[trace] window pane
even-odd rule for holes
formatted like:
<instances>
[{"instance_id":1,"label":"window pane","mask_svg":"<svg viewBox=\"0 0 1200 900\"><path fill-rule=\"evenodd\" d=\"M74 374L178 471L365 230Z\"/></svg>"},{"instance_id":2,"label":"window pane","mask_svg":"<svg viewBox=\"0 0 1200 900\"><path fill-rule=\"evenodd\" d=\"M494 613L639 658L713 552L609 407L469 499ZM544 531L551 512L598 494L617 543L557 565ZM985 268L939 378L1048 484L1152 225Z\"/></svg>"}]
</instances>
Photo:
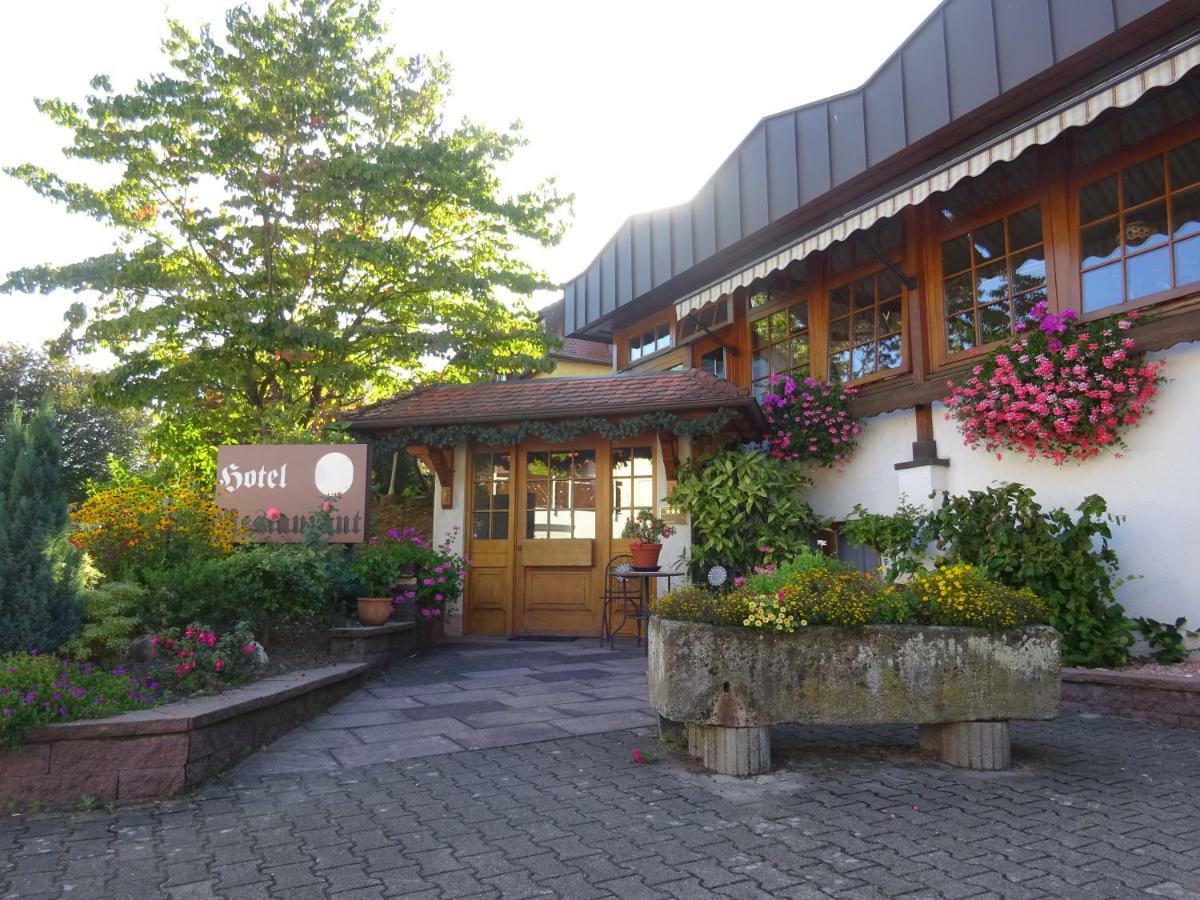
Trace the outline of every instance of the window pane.
<instances>
[{"instance_id":1,"label":"window pane","mask_svg":"<svg viewBox=\"0 0 1200 900\"><path fill-rule=\"evenodd\" d=\"M980 308L980 321L981 341L985 344L1008 337L1011 333L1011 326L1009 306L1006 302Z\"/></svg>"},{"instance_id":2,"label":"window pane","mask_svg":"<svg viewBox=\"0 0 1200 900\"><path fill-rule=\"evenodd\" d=\"M1200 237L1177 243L1174 248L1177 285L1183 285L1200 281Z\"/></svg>"},{"instance_id":3,"label":"window pane","mask_svg":"<svg viewBox=\"0 0 1200 900\"><path fill-rule=\"evenodd\" d=\"M595 481L575 481L572 487L572 505L576 510L585 509L594 509L596 505L595 500Z\"/></svg>"},{"instance_id":4,"label":"window pane","mask_svg":"<svg viewBox=\"0 0 1200 900\"><path fill-rule=\"evenodd\" d=\"M1017 293L1045 284L1046 272L1043 247L1039 246L1016 254L1010 258L1011 272L1011 291Z\"/></svg>"},{"instance_id":5,"label":"window pane","mask_svg":"<svg viewBox=\"0 0 1200 900\"><path fill-rule=\"evenodd\" d=\"M901 285L899 277L894 273L889 270L881 271L877 276L877 296L879 300L899 296L901 291Z\"/></svg>"},{"instance_id":6,"label":"window pane","mask_svg":"<svg viewBox=\"0 0 1200 900\"><path fill-rule=\"evenodd\" d=\"M561 479L569 477L571 465L571 454L567 452L554 452L550 454L550 474L552 478Z\"/></svg>"},{"instance_id":7,"label":"window pane","mask_svg":"<svg viewBox=\"0 0 1200 900\"><path fill-rule=\"evenodd\" d=\"M777 374L784 371L790 367L790 351L789 342L785 339L773 345L770 349L770 353L769 357L771 368L771 372Z\"/></svg>"},{"instance_id":8,"label":"window pane","mask_svg":"<svg viewBox=\"0 0 1200 900\"><path fill-rule=\"evenodd\" d=\"M1114 214L1118 209L1118 200L1117 179L1115 175L1091 183L1080 190L1080 222L1087 223Z\"/></svg>"},{"instance_id":9,"label":"window pane","mask_svg":"<svg viewBox=\"0 0 1200 900\"><path fill-rule=\"evenodd\" d=\"M1123 205L1127 208L1162 196L1165 192L1164 171L1161 157L1155 157L1130 167L1123 172Z\"/></svg>"},{"instance_id":10,"label":"window pane","mask_svg":"<svg viewBox=\"0 0 1200 900\"><path fill-rule=\"evenodd\" d=\"M1130 258L1126 260L1127 276L1127 299L1134 300L1167 289L1171 286L1170 260L1167 247L1159 249Z\"/></svg>"},{"instance_id":11,"label":"window pane","mask_svg":"<svg viewBox=\"0 0 1200 900\"><path fill-rule=\"evenodd\" d=\"M475 482L473 486L472 504L474 509L479 510L486 510L490 508L491 487L490 482Z\"/></svg>"},{"instance_id":12,"label":"window pane","mask_svg":"<svg viewBox=\"0 0 1200 900\"><path fill-rule=\"evenodd\" d=\"M549 474L548 453L544 452L529 452L527 455L527 462L526 475L530 477L544 477Z\"/></svg>"},{"instance_id":13,"label":"window pane","mask_svg":"<svg viewBox=\"0 0 1200 900\"><path fill-rule=\"evenodd\" d=\"M507 510L509 507L509 497L510 483L506 480L501 480L494 483L494 492L492 498L492 506L493 510Z\"/></svg>"},{"instance_id":14,"label":"window pane","mask_svg":"<svg viewBox=\"0 0 1200 900\"><path fill-rule=\"evenodd\" d=\"M971 276L969 273L952 279L946 282L944 290L946 313L955 313L970 309L973 305L974 299Z\"/></svg>"},{"instance_id":15,"label":"window pane","mask_svg":"<svg viewBox=\"0 0 1200 900\"><path fill-rule=\"evenodd\" d=\"M549 507L549 483L543 480L531 481L527 483L527 509L545 509Z\"/></svg>"},{"instance_id":16,"label":"window pane","mask_svg":"<svg viewBox=\"0 0 1200 900\"><path fill-rule=\"evenodd\" d=\"M757 347L762 346L769 343L769 318L761 318L751 323L751 328L752 346Z\"/></svg>"},{"instance_id":17,"label":"window pane","mask_svg":"<svg viewBox=\"0 0 1200 900\"><path fill-rule=\"evenodd\" d=\"M1086 268L1108 260L1118 258L1121 253L1118 221L1114 219L1099 224L1087 227L1082 230L1082 252L1083 260L1082 265Z\"/></svg>"},{"instance_id":18,"label":"window pane","mask_svg":"<svg viewBox=\"0 0 1200 900\"><path fill-rule=\"evenodd\" d=\"M473 468L475 480L490 478L492 469L492 463L491 454L481 453L483 454L476 453L474 456Z\"/></svg>"},{"instance_id":19,"label":"window pane","mask_svg":"<svg viewBox=\"0 0 1200 900\"><path fill-rule=\"evenodd\" d=\"M792 333L804 330L808 328L808 311L807 302L803 301L792 305L788 310L789 320L789 328Z\"/></svg>"},{"instance_id":20,"label":"window pane","mask_svg":"<svg viewBox=\"0 0 1200 900\"><path fill-rule=\"evenodd\" d=\"M632 505L632 479L625 477L613 479L613 504L614 508L626 508Z\"/></svg>"},{"instance_id":21,"label":"window pane","mask_svg":"<svg viewBox=\"0 0 1200 900\"><path fill-rule=\"evenodd\" d=\"M808 338L805 336L791 340L791 357L790 368L802 368L807 369L809 358L809 353Z\"/></svg>"},{"instance_id":22,"label":"window pane","mask_svg":"<svg viewBox=\"0 0 1200 900\"><path fill-rule=\"evenodd\" d=\"M594 539L596 532L596 514L594 510L575 512L573 519L573 530L557 536L584 539Z\"/></svg>"},{"instance_id":23,"label":"window pane","mask_svg":"<svg viewBox=\"0 0 1200 900\"><path fill-rule=\"evenodd\" d=\"M1082 278L1083 310L1089 312L1123 302L1122 269L1121 264L1113 264L1083 273Z\"/></svg>"},{"instance_id":24,"label":"window pane","mask_svg":"<svg viewBox=\"0 0 1200 900\"><path fill-rule=\"evenodd\" d=\"M786 312L781 312L773 313L769 318L770 335L773 342L787 336L788 318Z\"/></svg>"},{"instance_id":25,"label":"window pane","mask_svg":"<svg viewBox=\"0 0 1200 900\"><path fill-rule=\"evenodd\" d=\"M833 354L830 358L830 380L836 382L840 382L849 380L850 374L850 350L846 350Z\"/></svg>"},{"instance_id":26,"label":"window pane","mask_svg":"<svg viewBox=\"0 0 1200 900\"><path fill-rule=\"evenodd\" d=\"M1127 253L1165 243L1168 238L1165 204L1159 202L1125 214L1124 233Z\"/></svg>"},{"instance_id":27,"label":"window pane","mask_svg":"<svg viewBox=\"0 0 1200 900\"><path fill-rule=\"evenodd\" d=\"M992 264L976 269L976 295L980 304L1008 297L1008 281L1007 264L1002 259Z\"/></svg>"},{"instance_id":28,"label":"window pane","mask_svg":"<svg viewBox=\"0 0 1200 900\"><path fill-rule=\"evenodd\" d=\"M1172 190L1175 190L1200 181L1200 139L1175 149L1170 154L1170 174Z\"/></svg>"},{"instance_id":29,"label":"window pane","mask_svg":"<svg viewBox=\"0 0 1200 900\"><path fill-rule=\"evenodd\" d=\"M771 299L770 294L765 290L757 290L749 297L749 304L752 309L767 305Z\"/></svg>"},{"instance_id":30,"label":"window pane","mask_svg":"<svg viewBox=\"0 0 1200 900\"><path fill-rule=\"evenodd\" d=\"M852 339L854 343L862 343L874 339L874 320L873 311L869 309L860 313L856 313L853 317L853 322Z\"/></svg>"},{"instance_id":31,"label":"window pane","mask_svg":"<svg viewBox=\"0 0 1200 900\"><path fill-rule=\"evenodd\" d=\"M842 350L849 342L849 319L843 318L830 323L829 330L829 338L831 350L838 351Z\"/></svg>"},{"instance_id":32,"label":"window pane","mask_svg":"<svg viewBox=\"0 0 1200 900\"><path fill-rule=\"evenodd\" d=\"M1008 217L1007 221L1009 238L1008 245L1011 251L1042 243L1042 218L1039 206L1034 206Z\"/></svg>"},{"instance_id":33,"label":"window pane","mask_svg":"<svg viewBox=\"0 0 1200 900\"><path fill-rule=\"evenodd\" d=\"M570 509L570 481L563 480L553 482L553 508L557 510Z\"/></svg>"},{"instance_id":34,"label":"window pane","mask_svg":"<svg viewBox=\"0 0 1200 900\"><path fill-rule=\"evenodd\" d=\"M651 447L638 447L633 449L634 463L633 471L635 476L648 476L653 474L653 452Z\"/></svg>"},{"instance_id":35,"label":"window pane","mask_svg":"<svg viewBox=\"0 0 1200 900\"><path fill-rule=\"evenodd\" d=\"M494 476L498 481L510 478L510 463L509 454L504 453L500 454L494 454L493 458L494 470Z\"/></svg>"},{"instance_id":36,"label":"window pane","mask_svg":"<svg viewBox=\"0 0 1200 900\"><path fill-rule=\"evenodd\" d=\"M882 335L901 331L901 300L897 298L881 304L879 308L879 332Z\"/></svg>"},{"instance_id":37,"label":"window pane","mask_svg":"<svg viewBox=\"0 0 1200 900\"><path fill-rule=\"evenodd\" d=\"M955 353L973 348L975 344L974 314L968 312L948 319L946 324L947 332L947 348L949 353Z\"/></svg>"},{"instance_id":38,"label":"window pane","mask_svg":"<svg viewBox=\"0 0 1200 900\"><path fill-rule=\"evenodd\" d=\"M582 450L574 454L573 477L587 479L596 477L596 454L594 450Z\"/></svg>"},{"instance_id":39,"label":"window pane","mask_svg":"<svg viewBox=\"0 0 1200 900\"><path fill-rule=\"evenodd\" d=\"M627 448L614 448L612 452L612 471L611 473L614 478L623 477L627 477L632 474L631 450Z\"/></svg>"},{"instance_id":40,"label":"window pane","mask_svg":"<svg viewBox=\"0 0 1200 900\"><path fill-rule=\"evenodd\" d=\"M491 537L494 540L508 540L508 516L507 512L494 512L491 518L492 526Z\"/></svg>"},{"instance_id":41,"label":"window pane","mask_svg":"<svg viewBox=\"0 0 1200 900\"><path fill-rule=\"evenodd\" d=\"M486 540L490 538L490 518L491 514L486 512L478 513L473 513L472 520L472 538L479 540Z\"/></svg>"},{"instance_id":42,"label":"window pane","mask_svg":"<svg viewBox=\"0 0 1200 900\"><path fill-rule=\"evenodd\" d=\"M1194 189L1174 196L1171 201L1172 207L1172 219L1174 231L1174 237L1179 238L1200 232L1200 189Z\"/></svg>"},{"instance_id":43,"label":"window pane","mask_svg":"<svg viewBox=\"0 0 1200 900\"><path fill-rule=\"evenodd\" d=\"M752 352L752 378L755 379L765 378L771 374L770 367L767 357L768 351L760 349Z\"/></svg>"},{"instance_id":44,"label":"window pane","mask_svg":"<svg viewBox=\"0 0 1200 900\"><path fill-rule=\"evenodd\" d=\"M875 371L874 358L874 344L863 345L852 349L852 372L855 379L871 374Z\"/></svg>"},{"instance_id":45,"label":"window pane","mask_svg":"<svg viewBox=\"0 0 1200 900\"><path fill-rule=\"evenodd\" d=\"M633 487L633 506L640 508L649 508L653 507L653 480L648 478L639 478L634 480Z\"/></svg>"},{"instance_id":46,"label":"window pane","mask_svg":"<svg viewBox=\"0 0 1200 900\"><path fill-rule=\"evenodd\" d=\"M830 306L829 317L833 319L846 315L849 311L850 306L849 299L849 294L850 290L848 286L844 286L834 289L830 294Z\"/></svg>"},{"instance_id":47,"label":"window pane","mask_svg":"<svg viewBox=\"0 0 1200 900\"><path fill-rule=\"evenodd\" d=\"M858 310L872 306L875 298L874 293L874 277L859 280L851 285L851 299L853 309Z\"/></svg>"},{"instance_id":48,"label":"window pane","mask_svg":"<svg viewBox=\"0 0 1200 900\"><path fill-rule=\"evenodd\" d=\"M998 221L972 232L972 241L975 252L975 264L977 265L1005 254L1004 225L1003 221Z\"/></svg>"},{"instance_id":49,"label":"window pane","mask_svg":"<svg viewBox=\"0 0 1200 900\"><path fill-rule=\"evenodd\" d=\"M878 369L881 371L900 367L902 360L901 336L897 334L879 339L878 346Z\"/></svg>"},{"instance_id":50,"label":"window pane","mask_svg":"<svg viewBox=\"0 0 1200 900\"><path fill-rule=\"evenodd\" d=\"M1046 289L1042 287L1015 296L1013 300L1016 321L1023 321L1027 320L1033 307L1038 303L1047 299Z\"/></svg>"}]
</instances>

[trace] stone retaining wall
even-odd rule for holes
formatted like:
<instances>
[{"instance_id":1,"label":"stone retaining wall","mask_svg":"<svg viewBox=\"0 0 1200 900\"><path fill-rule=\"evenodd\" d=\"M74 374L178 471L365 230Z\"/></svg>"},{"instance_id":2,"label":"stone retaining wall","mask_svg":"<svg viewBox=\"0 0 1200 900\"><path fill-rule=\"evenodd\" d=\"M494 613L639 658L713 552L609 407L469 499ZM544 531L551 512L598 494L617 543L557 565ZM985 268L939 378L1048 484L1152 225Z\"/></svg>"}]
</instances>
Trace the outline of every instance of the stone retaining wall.
<instances>
[{"instance_id":1,"label":"stone retaining wall","mask_svg":"<svg viewBox=\"0 0 1200 900\"><path fill-rule=\"evenodd\" d=\"M345 662L362 662L374 668L383 667L414 654L418 650L417 629L412 621L386 623L380 626L357 626L334 628L330 630L330 657Z\"/></svg>"},{"instance_id":2,"label":"stone retaining wall","mask_svg":"<svg viewBox=\"0 0 1200 900\"><path fill-rule=\"evenodd\" d=\"M55 724L34 730L19 749L0 752L0 804L14 803L23 807L35 801L49 808L71 808L85 795L99 802L156 800L179 794L227 768L357 688L370 670L364 663L346 663L265 679L218 696L195 698L103 719Z\"/></svg>"},{"instance_id":3,"label":"stone retaining wall","mask_svg":"<svg viewBox=\"0 0 1200 900\"><path fill-rule=\"evenodd\" d=\"M1072 668L1062 670L1062 706L1065 712L1088 712L1119 716L1152 723L1165 724L1200 730L1200 679L1176 675L1147 674L1123 671Z\"/></svg>"}]
</instances>

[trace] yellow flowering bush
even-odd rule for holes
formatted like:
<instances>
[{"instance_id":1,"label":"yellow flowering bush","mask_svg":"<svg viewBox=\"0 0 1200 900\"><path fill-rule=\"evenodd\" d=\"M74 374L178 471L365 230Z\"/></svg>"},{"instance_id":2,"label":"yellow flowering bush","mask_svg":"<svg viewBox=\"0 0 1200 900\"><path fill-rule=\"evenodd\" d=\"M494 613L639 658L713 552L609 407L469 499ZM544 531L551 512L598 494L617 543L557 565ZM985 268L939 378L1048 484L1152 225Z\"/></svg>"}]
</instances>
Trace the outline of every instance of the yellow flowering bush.
<instances>
[{"instance_id":1,"label":"yellow flowering bush","mask_svg":"<svg viewBox=\"0 0 1200 900\"><path fill-rule=\"evenodd\" d=\"M759 595L748 598L748 616L742 622L743 626L784 633L794 632L797 627L807 627L808 621L802 617L798 618L790 613L777 596Z\"/></svg>"},{"instance_id":2,"label":"yellow flowering bush","mask_svg":"<svg viewBox=\"0 0 1200 900\"><path fill-rule=\"evenodd\" d=\"M689 585L677 589L657 599L654 606L654 613L668 619L715 625L739 626L745 624L750 608L750 594L745 591L734 591L727 593L715 592L697 585Z\"/></svg>"},{"instance_id":3,"label":"yellow flowering bush","mask_svg":"<svg viewBox=\"0 0 1200 900\"><path fill-rule=\"evenodd\" d=\"M73 543L91 556L98 568L110 577L129 577L148 570L155 570L187 560L225 556L232 552L238 526L234 515L218 509L210 492L183 485L159 485L143 479L131 478L100 488L72 511Z\"/></svg>"},{"instance_id":4,"label":"yellow flowering bush","mask_svg":"<svg viewBox=\"0 0 1200 900\"><path fill-rule=\"evenodd\" d=\"M1042 600L1028 588L1014 589L989 580L978 570L967 564L955 564L917 575L902 589L908 598L917 622L924 624L969 626L996 629L1006 629L1047 622L1048 612Z\"/></svg>"},{"instance_id":5,"label":"yellow flowering bush","mask_svg":"<svg viewBox=\"0 0 1200 900\"><path fill-rule=\"evenodd\" d=\"M833 571L819 568L798 573L777 594L780 603L792 616L802 619L813 625L828 625L854 627L864 626L874 621L873 614L882 589L879 579L874 576L854 571Z\"/></svg>"}]
</instances>

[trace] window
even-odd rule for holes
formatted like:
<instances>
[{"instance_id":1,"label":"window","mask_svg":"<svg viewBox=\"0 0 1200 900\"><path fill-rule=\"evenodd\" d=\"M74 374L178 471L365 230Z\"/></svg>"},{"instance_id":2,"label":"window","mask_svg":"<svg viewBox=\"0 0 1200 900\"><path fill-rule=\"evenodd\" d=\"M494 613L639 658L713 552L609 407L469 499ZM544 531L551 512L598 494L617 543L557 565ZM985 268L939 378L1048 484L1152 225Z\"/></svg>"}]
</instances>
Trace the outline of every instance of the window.
<instances>
[{"instance_id":1,"label":"window","mask_svg":"<svg viewBox=\"0 0 1200 900\"><path fill-rule=\"evenodd\" d=\"M510 455L506 453L475 453L473 464L472 487L472 538L478 540L507 540L509 533L509 511L511 476Z\"/></svg>"},{"instance_id":2,"label":"window","mask_svg":"<svg viewBox=\"0 0 1200 900\"><path fill-rule=\"evenodd\" d=\"M594 538L596 533L596 454L595 450L533 451L526 453L526 539Z\"/></svg>"},{"instance_id":3,"label":"window","mask_svg":"<svg viewBox=\"0 0 1200 900\"><path fill-rule=\"evenodd\" d=\"M835 288L829 294L828 354L830 380L846 382L900 367L903 363L901 282L895 274L887 270L871 274Z\"/></svg>"},{"instance_id":4,"label":"window","mask_svg":"<svg viewBox=\"0 0 1200 900\"><path fill-rule=\"evenodd\" d=\"M612 449L612 492L613 538L619 538L626 523L634 518L639 510L645 509L653 511L655 507L654 451L651 446L637 447L618 447Z\"/></svg>"},{"instance_id":5,"label":"window","mask_svg":"<svg viewBox=\"0 0 1200 900\"><path fill-rule=\"evenodd\" d=\"M668 323L664 322L646 331L641 335L630 339L629 356L629 362L631 363L645 356L670 347L672 343L671 328Z\"/></svg>"},{"instance_id":6,"label":"window","mask_svg":"<svg viewBox=\"0 0 1200 900\"><path fill-rule=\"evenodd\" d=\"M1046 298L1046 269L1041 207L1036 205L987 223L943 242L941 249L942 292L945 350L950 355L974 349L1011 336L1015 323L1024 319L1035 304Z\"/></svg>"},{"instance_id":7,"label":"window","mask_svg":"<svg viewBox=\"0 0 1200 900\"><path fill-rule=\"evenodd\" d=\"M699 310L692 313L682 319L679 330L679 339L681 343L699 335L721 328L731 323L729 312L730 306L728 298L723 298L715 302L707 304Z\"/></svg>"},{"instance_id":8,"label":"window","mask_svg":"<svg viewBox=\"0 0 1200 900\"><path fill-rule=\"evenodd\" d=\"M1200 281L1200 210L1200 140L1192 142L1125 167L1120 171L1083 185L1079 192L1080 247L1082 310L1088 312L1132 301L1178 286Z\"/></svg>"},{"instance_id":9,"label":"window","mask_svg":"<svg viewBox=\"0 0 1200 900\"><path fill-rule=\"evenodd\" d=\"M704 354L700 358L700 366L702 370L709 372L719 378L723 379L727 379L726 356L724 348L718 347Z\"/></svg>"},{"instance_id":10,"label":"window","mask_svg":"<svg viewBox=\"0 0 1200 900\"><path fill-rule=\"evenodd\" d=\"M762 397L769 390L769 380L772 375L790 374L795 378L803 378L809 374L809 349L810 345L808 304L804 299L784 308L763 316L751 322L752 376L755 396Z\"/></svg>"}]
</instances>

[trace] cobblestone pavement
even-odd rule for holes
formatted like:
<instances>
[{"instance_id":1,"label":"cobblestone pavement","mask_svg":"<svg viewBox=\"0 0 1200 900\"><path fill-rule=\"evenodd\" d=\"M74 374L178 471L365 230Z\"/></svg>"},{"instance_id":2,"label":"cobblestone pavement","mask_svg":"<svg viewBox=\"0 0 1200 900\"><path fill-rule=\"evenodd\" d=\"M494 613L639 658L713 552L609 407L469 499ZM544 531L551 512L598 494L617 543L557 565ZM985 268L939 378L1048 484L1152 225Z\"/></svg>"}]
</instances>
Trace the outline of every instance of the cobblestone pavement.
<instances>
[{"instance_id":1,"label":"cobblestone pavement","mask_svg":"<svg viewBox=\"0 0 1200 900\"><path fill-rule=\"evenodd\" d=\"M477 750L459 749L397 761L266 773L255 758L187 799L104 812L0 817L0 897L206 898L551 897L573 898L958 897L1200 897L1200 733L1109 718L1070 716L1054 722L1015 725L1014 770L1004 773L966 773L916 756L914 728L781 729L774 735L776 772L753 780L708 776L672 749L657 746L649 728L600 732ZM456 648L392 673L374 691L460 681L499 662L499 653L475 657ZM656 759L645 766L630 761L635 746Z\"/></svg>"}]
</instances>

